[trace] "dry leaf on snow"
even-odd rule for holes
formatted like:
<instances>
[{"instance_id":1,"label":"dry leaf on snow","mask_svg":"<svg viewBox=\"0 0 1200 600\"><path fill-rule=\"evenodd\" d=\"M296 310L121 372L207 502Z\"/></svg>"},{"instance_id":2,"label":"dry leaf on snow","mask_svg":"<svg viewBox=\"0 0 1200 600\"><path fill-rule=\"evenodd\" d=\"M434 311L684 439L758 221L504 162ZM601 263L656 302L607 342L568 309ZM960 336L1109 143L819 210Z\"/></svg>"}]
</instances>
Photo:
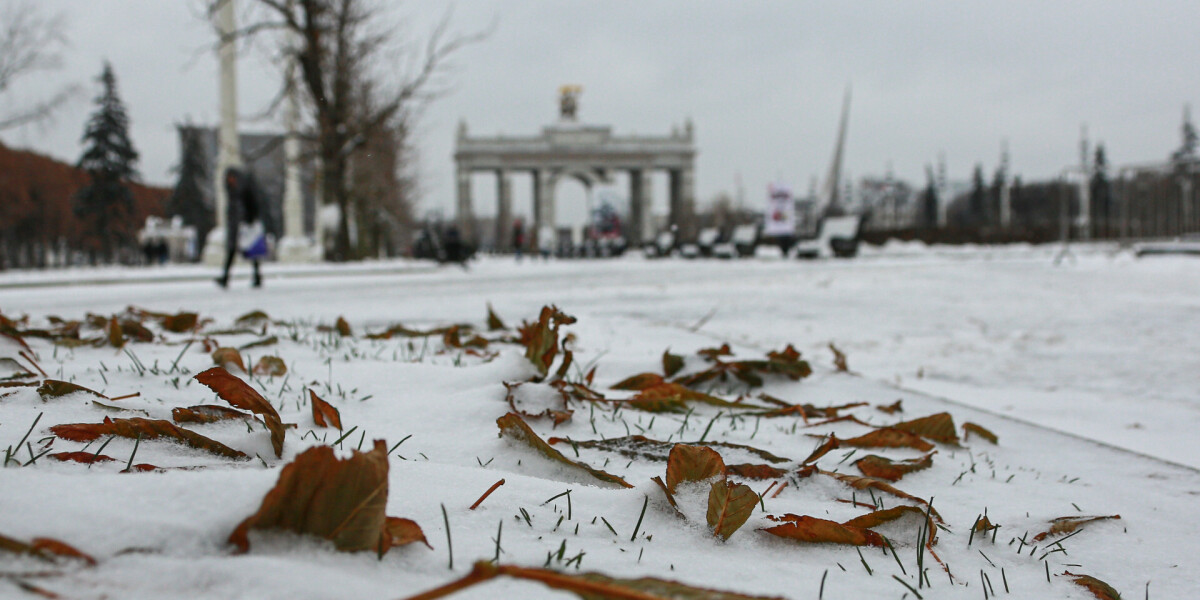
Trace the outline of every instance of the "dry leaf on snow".
<instances>
[{"instance_id":1,"label":"dry leaf on snow","mask_svg":"<svg viewBox=\"0 0 1200 600\"><path fill-rule=\"evenodd\" d=\"M932 453L917 459L895 461L878 455L868 455L858 460L854 463L864 475L896 482L908 473L932 467Z\"/></svg>"},{"instance_id":2,"label":"dry leaf on snow","mask_svg":"<svg viewBox=\"0 0 1200 600\"><path fill-rule=\"evenodd\" d=\"M883 538L877 533L866 528L843 524L828 520L807 516L787 514L782 517L769 516L769 518L782 523L762 530L768 533L788 539L811 543L833 543L860 546L884 546Z\"/></svg>"},{"instance_id":3,"label":"dry leaf on snow","mask_svg":"<svg viewBox=\"0 0 1200 600\"><path fill-rule=\"evenodd\" d=\"M1060 517L1051 520L1051 527L1047 530L1038 534L1033 537L1033 541L1040 541L1052 535L1058 535L1071 533L1075 531L1084 524L1100 520L1121 519L1120 515L1113 515L1109 516L1090 516Z\"/></svg>"},{"instance_id":4,"label":"dry leaf on snow","mask_svg":"<svg viewBox=\"0 0 1200 600\"><path fill-rule=\"evenodd\" d=\"M213 363L220 367L224 367L231 364L237 367L243 372L247 371L242 357L240 353L236 348L228 347L218 347L212 354Z\"/></svg>"},{"instance_id":5,"label":"dry leaf on snow","mask_svg":"<svg viewBox=\"0 0 1200 600\"><path fill-rule=\"evenodd\" d=\"M57 425L50 428L51 432L63 439L86 442L94 440L104 435L114 435L129 438L153 439L163 437L176 439L185 443L192 447L230 458L244 459L248 456L215 440L179 427L168 421L139 418L113 419L106 417L102 423L86 423Z\"/></svg>"},{"instance_id":6,"label":"dry leaf on snow","mask_svg":"<svg viewBox=\"0 0 1200 600\"><path fill-rule=\"evenodd\" d=\"M706 519L715 536L728 540L730 536L746 522L759 500L759 496L747 485L733 483L726 480L712 482L708 502Z\"/></svg>"},{"instance_id":7,"label":"dry leaf on snow","mask_svg":"<svg viewBox=\"0 0 1200 600\"><path fill-rule=\"evenodd\" d=\"M385 513L388 493L388 463L386 442L377 439L369 452L354 452L349 459L337 459L331 446L316 446L298 455L295 460L284 467L274 487L266 494L258 511L241 522L230 535L229 541L243 553L249 549L248 531L278 529L315 536L332 541L338 550L347 551L375 550L382 553L392 546L425 539L419 529L398 520L390 523Z\"/></svg>"},{"instance_id":8,"label":"dry leaf on snow","mask_svg":"<svg viewBox=\"0 0 1200 600\"><path fill-rule=\"evenodd\" d=\"M235 409L217 405L196 405L189 407L177 407L172 409L172 419L177 423L211 423L230 419L251 418L251 415Z\"/></svg>"},{"instance_id":9,"label":"dry leaf on snow","mask_svg":"<svg viewBox=\"0 0 1200 600\"><path fill-rule=\"evenodd\" d=\"M634 487L620 477L592 467L581 462L571 460L542 440L519 415L511 412L497 419L501 437L505 437L522 442L536 450L545 457L583 471L600 481L614 484L626 488Z\"/></svg>"},{"instance_id":10,"label":"dry leaf on snow","mask_svg":"<svg viewBox=\"0 0 1200 600\"><path fill-rule=\"evenodd\" d=\"M716 477L724 479L726 472L724 463L719 453L707 447L682 444L677 444L671 449L668 459L666 474L666 483L668 491L674 495L680 483L704 481Z\"/></svg>"},{"instance_id":11,"label":"dry leaf on snow","mask_svg":"<svg viewBox=\"0 0 1200 600\"><path fill-rule=\"evenodd\" d=\"M321 427L327 427L332 426L342 431L342 426L340 418L340 412L334 407L316 395L310 388L309 393L313 417L315 424Z\"/></svg>"},{"instance_id":12,"label":"dry leaf on snow","mask_svg":"<svg viewBox=\"0 0 1200 600\"><path fill-rule=\"evenodd\" d=\"M271 435L271 442L277 458L281 457L285 433L285 429L275 408L256 390L239 378L231 374L222 367L213 367L194 376L197 381L216 392L219 397L234 406L261 415Z\"/></svg>"}]
</instances>

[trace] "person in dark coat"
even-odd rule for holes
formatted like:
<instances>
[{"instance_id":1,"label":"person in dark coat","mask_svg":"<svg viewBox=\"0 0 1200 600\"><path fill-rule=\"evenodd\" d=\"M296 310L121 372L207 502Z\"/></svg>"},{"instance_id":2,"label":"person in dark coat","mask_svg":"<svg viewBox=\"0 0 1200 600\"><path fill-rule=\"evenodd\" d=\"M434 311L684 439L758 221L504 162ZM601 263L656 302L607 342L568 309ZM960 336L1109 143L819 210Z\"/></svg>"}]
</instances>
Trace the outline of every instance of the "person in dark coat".
<instances>
[{"instance_id":1,"label":"person in dark coat","mask_svg":"<svg viewBox=\"0 0 1200 600\"><path fill-rule=\"evenodd\" d=\"M230 271L235 255L239 253L239 231L241 226L250 224L260 219L260 193L251 176L236 167L229 167L225 173L225 185L227 194L226 217L226 247L227 253L222 276L216 279L216 283L224 289L228 286ZM261 287L262 283L258 256L248 259L252 261L253 271L252 286L256 288Z\"/></svg>"}]
</instances>

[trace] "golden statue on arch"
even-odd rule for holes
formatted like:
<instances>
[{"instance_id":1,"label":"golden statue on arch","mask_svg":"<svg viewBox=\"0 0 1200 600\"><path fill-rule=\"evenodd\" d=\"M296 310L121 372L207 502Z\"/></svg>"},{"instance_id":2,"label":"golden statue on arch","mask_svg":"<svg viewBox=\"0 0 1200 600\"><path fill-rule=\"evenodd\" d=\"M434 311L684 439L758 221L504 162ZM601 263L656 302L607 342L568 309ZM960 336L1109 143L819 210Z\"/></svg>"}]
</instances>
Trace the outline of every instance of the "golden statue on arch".
<instances>
[{"instance_id":1,"label":"golden statue on arch","mask_svg":"<svg viewBox=\"0 0 1200 600\"><path fill-rule=\"evenodd\" d=\"M560 86L560 119L567 121L575 121L578 108L578 98L582 91L582 86L572 84Z\"/></svg>"}]
</instances>

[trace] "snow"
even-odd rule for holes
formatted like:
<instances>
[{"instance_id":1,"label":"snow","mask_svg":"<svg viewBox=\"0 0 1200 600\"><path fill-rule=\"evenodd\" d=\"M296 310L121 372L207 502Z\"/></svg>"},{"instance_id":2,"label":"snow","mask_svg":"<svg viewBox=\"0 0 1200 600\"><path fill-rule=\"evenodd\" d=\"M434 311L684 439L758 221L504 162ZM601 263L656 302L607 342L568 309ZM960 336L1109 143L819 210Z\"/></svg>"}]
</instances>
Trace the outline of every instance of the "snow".
<instances>
[{"instance_id":1,"label":"snow","mask_svg":"<svg viewBox=\"0 0 1200 600\"><path fill-rule=\"evenodd\" d=\"M939 444L933 468L908 474L895 487L932 502L947 524L935 549L952 571L956 583L927 555L928 599L981 597L980 570L1002 594L1001 567L1014 597L1087 598L1062 572L1096 575L1129 597L1185 598L1200 588L1200 543L1191 524L1200 490L1200 452L1194 442L1199 420L1200 260L1179 256L1137 258L1110 245L1075 246L1059 261L1060 247L949 248L893 243L850 260L790 261L774 258L743 260L476 261L469 270L401 261L345 266L267 267L265 287L254 291L243 278L222 293L201 266L0 274L0 311L41 327L50 315L72 318L123 311L129 305L165 312L192 310L213 319L207 330L229 329L237 316L258 308L289 324L269 326L279 344L246 350L248 364L269 353L285 358L288 377L252 380L297 428L288 432L282 459L275 459L266 430L240 421L187 427L257 458L237 463L165 441L141 441L134 462L197 469L121 474L135 442L117 437L103 451L117 461L91 466L40 459L33 466L0 469L0 534L21 540L47 536L70 543L100 561L94 568L65 561L40 578L47 565L0 554L0 597L20 596L17 579L72 598L403 598L450 581L494 554L500 523L504 563L541 567L565 540L565 557L549 566L575 573L564 561L584 551L579 569L621 577L653 576L749 594L815 599L824 577L824 598L913 598L892 574L916 587L916 530L901 524L884 527L907 571L876 548L863 548L870 576L852 546L797 544L760 532L770 515L793 513L844 521L867 511L836 500L872 500L827 476L794 480L723 544L704 525L704 493L679 496L688 521L677 519L651 477L664 474L666 463L580 447L577 459L626 478L633 490L594 483L498 434L496 419L508 412L504 382L526 381L535 373L518 346L499 344L494 359L442 351L441 338L371 341L360 336L399 323L417 329L468 322L483 330L488 302L511 328L553 303L579 321L569 326L580 371L596 366L596 390L622 398L608 386L636 372L660 372L663 350L686 355L688 373L706 366L694 351L729 341L738 358L756 358L792 342L817 371L804 381L771 378L761 391L797 404L903 403L904 413L892 417L867 406L850 412L869 423L884 424L945 411L997 433L997 447L972 436L961 448ZM388 514L417 520L434 549L417 544L393 549L386 556L338 553L327 542L281 533L253 533L251 553L236 556L225 540L239 521L254 512L286 463L309 446L341 435L312 423L304 385L338 408L349 434L339 447L341 457L377 438L402 443L391 455ZM830 431L845 439L868 431L850 422L807 428L795 418L737 420L701 404L690 416L602 410L576 404L573 419L553 429L548 419L526 419L539 435L586 440L640 433L656 439L697 440L711 421L708 439L748 444L798 461ZM129 355L110 347L66 349L29 337L45 371L112 396L140 392L136 398L107 402L169 419L171 407L216 402L212 392L170 368L184 346L134 343L128 347L153 373L138 374ZM55 423L96 422L107 415L82 394L44 401L29 387L0 399L0 449L15 444L42 414L29 439L37 453ZM1054 516L1117 515L1122 519L1090 523L1044 560L1008 540L1044 530ZM572 597L535 584L500 580L457 593L451 598ZM897 459L921 456L915 449L839 449L817 462L823 469L858 475L852 461L870 452ZM543 385L524 384L518 407L535 413L551 405ZM984 510L1000 528L995 541L968 540L970 526ZM209 354L195 344L177 363L191 375L212 366ZM345 316L356 338L316 331ZM833 371L830 342L847 355L851 374ZM750 454L717 447L728 463L763 461ZM215 335L223 345L242 345L259 335ZM450 524L455 569L449 571L443 504ZM501 477L506 481L474 511L466 509ZM636 540L629 540L646 497L649 505ZM79 450L85 444L55 440L54 451ZM731 399L741 391L725 383L714 392ZM881 494L887 507L909 502ZM748 481L761 494L771 481ZM554 446L575 460L569 444Z\"/></svg>"}]
</instances>

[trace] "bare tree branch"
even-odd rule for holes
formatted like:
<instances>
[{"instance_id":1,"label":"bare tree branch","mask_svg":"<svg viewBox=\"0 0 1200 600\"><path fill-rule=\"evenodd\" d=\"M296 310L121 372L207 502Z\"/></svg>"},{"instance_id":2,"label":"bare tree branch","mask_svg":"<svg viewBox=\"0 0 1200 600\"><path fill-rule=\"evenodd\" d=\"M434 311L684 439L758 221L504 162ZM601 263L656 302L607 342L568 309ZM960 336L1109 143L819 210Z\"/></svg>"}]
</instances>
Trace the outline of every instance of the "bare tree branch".
<instances>
[{"instance_id":1,"label":"bare tree branch","mask_svg":"<svg viewBox=\"0 0 1200 600\"><path fill-rule=\"evenodd\" d=\"M9 91L16 80L36 72L57 69L62 65L59 49L66 46L64 19L62 15L47 17L40 15L32 2L21 1L5 4L0 11L0 94ZM72 98L78 91L78 86L66 86L49 99L37 102L32 108L18 110L15 114L0 115L0 130L31 124L49 119L55 111Z\"/></svg>"}]
</instances>

